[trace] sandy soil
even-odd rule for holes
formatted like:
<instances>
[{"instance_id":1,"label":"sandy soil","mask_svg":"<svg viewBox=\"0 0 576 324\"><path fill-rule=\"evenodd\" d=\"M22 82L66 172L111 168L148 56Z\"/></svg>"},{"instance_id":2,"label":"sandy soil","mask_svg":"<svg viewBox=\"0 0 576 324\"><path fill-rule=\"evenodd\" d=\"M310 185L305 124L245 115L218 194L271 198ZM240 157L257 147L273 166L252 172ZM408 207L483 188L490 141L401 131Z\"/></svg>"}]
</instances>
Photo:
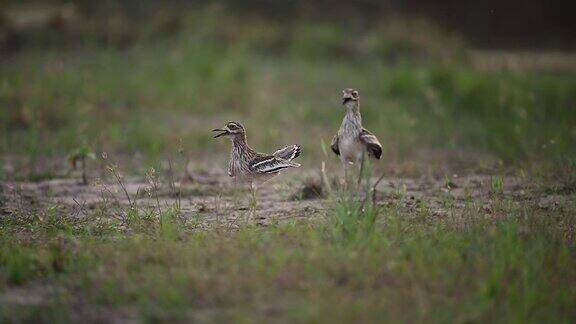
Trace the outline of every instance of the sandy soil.
<instances>
[{"instance_id":1,"label":"sandy soil","mask_svg":"<svg viewBox=\"0 0 576 324\"><path fill-rule=\"evenodd\" d=\"M323 214L329 206L329 200L323 192L319 176L309 176L294 180L280 177L265 184L258 191L258 207L254 214L249 207L249 191L244 187L238 187L220 170L197 172L192 181L175 181L174 186L169 183L160 183L157 191L149 190L152 186L146 178L127 178L122 181L127 192L112 178L105 182L93 181L87 185L81 184L78 179L54 179L34 182L18 181L1 182L4 199L2 210L6 214L31 206L59 204L69 209L72 215L81 217L98 208L108 208L111 212L125 211L131 202L141 207L167 209L179 205L184 219L198 223L201 228L215 221L228 223L232 226L238 226L238 219L251 221L261 225L265 225L289 219L313 217ZM391 204L412 210L426 208L429 215L440 217L447 215L450 208L464 208L467 201L473 200L480 203L485 212L490 213L494 194L511 196L518 204L527 199L538 199L539 206L547 208L556 204L561 197L546 195L534 197L526 182L519 178L509 176L499 177L479 174L460 176L455 174L448 178L425 176L414 178L384 178L377 187L378 204Z\"/></svg>"}]
</instances>

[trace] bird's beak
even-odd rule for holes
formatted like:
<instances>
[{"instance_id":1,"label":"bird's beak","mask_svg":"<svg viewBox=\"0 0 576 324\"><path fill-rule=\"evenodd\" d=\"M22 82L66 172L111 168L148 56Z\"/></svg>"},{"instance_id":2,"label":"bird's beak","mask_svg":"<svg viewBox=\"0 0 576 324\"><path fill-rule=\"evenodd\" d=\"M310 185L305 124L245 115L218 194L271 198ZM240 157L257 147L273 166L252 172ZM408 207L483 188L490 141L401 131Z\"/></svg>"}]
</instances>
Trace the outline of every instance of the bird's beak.
<instances>
[{"instance_id":1,"label":"bird's beak","mask_svg":"<svg viewBox=\"0 0 576 324\"><path fill-rule=\"evenodd\" d=\"M344 95L342 99L342 104L344 104L348 101L353 99L352 98L350 95Z\"/></svg>"},{"instance_id":2,"label":"bird's beak","mask_svg":"<svg viewBox=\"0 0 576 324\"><path fill-rule=\"evenodd\" d=\"M211 131L216 132L222 132L222 133L215 135L214 138L216 138L226 135L230 134L230 133L227 129L221 128L223 129L214 129Z\"/></svg>"}]
</instances>

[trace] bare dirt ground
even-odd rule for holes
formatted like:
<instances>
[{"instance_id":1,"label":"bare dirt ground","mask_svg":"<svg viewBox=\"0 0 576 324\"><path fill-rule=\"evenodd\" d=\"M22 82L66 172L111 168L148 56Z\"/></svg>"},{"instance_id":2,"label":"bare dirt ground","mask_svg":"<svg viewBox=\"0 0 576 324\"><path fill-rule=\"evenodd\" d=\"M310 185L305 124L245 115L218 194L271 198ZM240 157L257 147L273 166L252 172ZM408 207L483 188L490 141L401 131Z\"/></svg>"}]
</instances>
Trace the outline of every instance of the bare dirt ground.
<instances>
[{"instance_id":1,"label":"bare dirt ground","mask_svg":"<svg viewBox=\"0 0 576 324\"><path fill-rule=\"evenodd\" d=\"M149 179L135 177L123 179L121 185L112 178L106 182L94 181L87 185L81 184L79 180L66 178L37 181L7 181L1 183L5 202L2 208L4 213L9 213L32 206L62 206L69 210L72 216L82 217L98 209L116 213L120 210L126 211L131 204L146 208L163 210L179 207L183 219L195 223L198 228L204 228L214 222L224 223L232 227L238 227L241 220L254 222L262 226L291 219L314 217L322 214L329 206L325 188L321 185L320 176L302 176L288 184L282 176L263 185L258 191L258 205L255 214L249 209L249 191L244 187L238 187L220 170L196 172L193 180L160 183L155 191ZM376 188L378 203L382 205L393 205L413 211L425 211L429 216L444 217L451 211L465 208L467 202L473 201L487 213L491 213L493 197L505 195L512 198L513 202L520 203L526 200L536 200L540 208L550 208L562 200L561 195L535 194L526 180L517 177L476 174L460 176L454 173L451 177L422 176L415 178L384 178ZM372 178L370 183L375 183L376 178Z\"/></svg>"}]
</instances>

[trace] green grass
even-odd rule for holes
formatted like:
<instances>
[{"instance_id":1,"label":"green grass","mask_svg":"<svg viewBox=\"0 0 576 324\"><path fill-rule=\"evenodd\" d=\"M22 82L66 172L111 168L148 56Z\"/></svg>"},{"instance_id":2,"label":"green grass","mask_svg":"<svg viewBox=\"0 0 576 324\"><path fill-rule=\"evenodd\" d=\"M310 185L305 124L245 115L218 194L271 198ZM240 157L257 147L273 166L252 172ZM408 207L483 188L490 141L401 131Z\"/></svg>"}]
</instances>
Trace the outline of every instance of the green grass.
<instances>
[{"instance_id":1,"label":"green grass","mask_svg":"<svg viewBox=\"0 0 576 324\"><path fill-rule=\"evenodd\" d=\"M105 318L123 315L147 320L198 320L212 322L227 320L342 322L357 320L372 322L387 320L393 321L458 322L482 321L517 322L572 322L576 317L572 303L576 297L576 247L574 239L575 213L574 196L570 198L552 211L543 211L530 202L520 204L507 197L494 197L493 212L485 214L479 201L470 201L464 209L450 208L447 216L439 218L423 212L414 214L395 204L373 210L374 222L358 222L360 215L342 212L351 206L335 203L333 209L311 221L279 224L264 228L244 224L238 231L228 231L226 226L215 225L208 231L196 231L169 212L162 215L162 226L156 214L143 212L133 217L123 226L95 214L83 219L68 217L58 206L1 220L0 289L6 292L17 288L45 287L49 297L38 304L16 306L6 302L0 309L0 318L28 320L67 320L90 309L100 309Z\"/></svg>"},{"instance_id":2,"label":"green grass","mask_svg":"<svg viewBox=\"0 0 576 324\"><path fill-rule=\"evenodd\" d=\"M0 152L27 157L62 156L81 147L129 156L136 152L153 159L176 152L180 138L193 157L222 151L221 145L213 145L209 130L235 118L247 124L250 141L263 150L271 150L289 142L300 142L304 148L303 160L317 162L322 156L319 149L320 139L329 142L344 113L339 101L340 90L346 86L360 89L365 124L381 138L387 156L397 160L426 149L459 150L491 155L509 165L574 158L576 143L576 74L571 71L548 71L525 69L514 71L482 71L467 63L465 48L441 37L438 30L426 25L405 26L402 20L382 29L376 28L356 35L332 25L311 26L306 23L289 25L290 37L285 37L268 22L255 20L252 24L228 19L226 28L216 24L223 13L216 11L202 17L205 29L186 29L167 41L137 43L124 50L94 47L71 49L27 50L0 63L0 101L4 107L0 112ZM282 52L261 48L262 42L276 45ZM423 35L421 44L401 44L414 41L414 34ZM378 48L401 49L400 55L394 54ZM245 31L259 31L253 35Z\"/></svg>"}]
</instances>

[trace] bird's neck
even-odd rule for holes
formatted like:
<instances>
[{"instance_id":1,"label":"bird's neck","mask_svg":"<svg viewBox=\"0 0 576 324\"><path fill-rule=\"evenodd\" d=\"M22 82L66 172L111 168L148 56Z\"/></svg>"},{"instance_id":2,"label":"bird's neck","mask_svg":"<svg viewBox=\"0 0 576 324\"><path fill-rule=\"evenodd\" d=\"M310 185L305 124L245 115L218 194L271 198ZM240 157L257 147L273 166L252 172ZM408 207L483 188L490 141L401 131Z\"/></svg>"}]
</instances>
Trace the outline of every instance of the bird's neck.
<instances>
[{"instance_id":1,"label":"bird's neck","mask_svg":"<svg viewBox=\"0 0 576 324\"><path fill-rule=\"evenodd\" d=\"M239 134L241 135L237 135L232 138L232 154L238 153L242 153L251 155L254 151L251 149L247 143L246 135L244 134Z\"/></svg>"},{"instance_id":2,"label":"bird's neck","mask_svg":"<svg viewBox=\"0 0 576 324\"><path fill-rule=\"evenodd\" d=\"M360 112L360 107L359 100L355 100L357 101L349 101L344 104L346 106L347 110L347 111L346 115L344 119L344 123L356 125L356 126L361 127L362 123L362 120Z\"/></svg>"}]
</instances>

